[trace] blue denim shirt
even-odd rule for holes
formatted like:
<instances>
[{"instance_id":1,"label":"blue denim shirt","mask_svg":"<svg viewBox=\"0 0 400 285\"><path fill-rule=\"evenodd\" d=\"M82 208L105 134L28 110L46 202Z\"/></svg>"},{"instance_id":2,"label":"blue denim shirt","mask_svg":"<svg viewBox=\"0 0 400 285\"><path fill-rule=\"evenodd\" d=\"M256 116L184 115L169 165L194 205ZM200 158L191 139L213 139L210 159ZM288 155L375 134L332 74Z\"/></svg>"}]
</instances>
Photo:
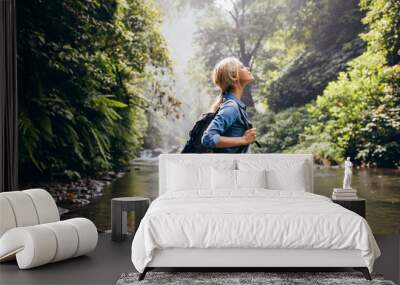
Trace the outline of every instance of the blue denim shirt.
<instances>
[{"instance_id":1,"label":"blue denim shirt","mask_svg":"<svg viewBox=\"0 0 400 285\"><path fill-rule=\"evenodd\" d=\"M220 107L220 109L203 134L201 141L203 145L210 148L214 148L214 152L219 153L236 153L241 146L222 148L216 148L220 138L220 136L235 137L242 137L246 130L246 125L240 113L239 107L248 122L248 118L246 110L246 105L231 92L226 92L223 94L224 100ZM249 150L246 146L242 152L246 152Z\"/></svg>"}]
</instances>

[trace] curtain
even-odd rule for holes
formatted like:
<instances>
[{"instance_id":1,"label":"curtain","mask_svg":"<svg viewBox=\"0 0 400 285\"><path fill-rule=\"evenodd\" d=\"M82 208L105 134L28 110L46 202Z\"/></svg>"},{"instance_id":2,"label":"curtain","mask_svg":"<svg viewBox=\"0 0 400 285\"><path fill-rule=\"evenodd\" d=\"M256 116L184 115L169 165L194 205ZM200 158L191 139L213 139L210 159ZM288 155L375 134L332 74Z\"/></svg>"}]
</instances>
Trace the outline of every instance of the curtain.
<instances>
[{"instance_id":1,"label":"curtain","mask_svg":"<svg viewBox=\"0 0 400 285\"><path fill-rule=\"evenodd\" d=\"M16 78L17 74L16 49L16 5L15 0L0 0L0 130L1 134L0 143L0 192L17 190L18 184L18 140L17 117L17 91Z\"/></svg>"}]
</instances>

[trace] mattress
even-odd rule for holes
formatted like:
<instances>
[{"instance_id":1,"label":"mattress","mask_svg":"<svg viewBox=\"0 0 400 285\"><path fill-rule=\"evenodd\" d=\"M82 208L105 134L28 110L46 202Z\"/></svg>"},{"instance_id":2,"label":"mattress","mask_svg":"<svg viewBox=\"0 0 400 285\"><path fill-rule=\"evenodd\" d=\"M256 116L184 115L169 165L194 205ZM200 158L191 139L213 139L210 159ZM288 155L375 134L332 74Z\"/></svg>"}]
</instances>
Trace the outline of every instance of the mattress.
<instances>
[{"instance_id":1,"label":"mattress","mask_svg":"<svg viewBox=\"0 0 400 285\"><path fill-rule=\"evenodd\" d=\"M290 249L338 249L359 250L364 261L371 273L374 261L381 254L369 226L364 218L334 203L327 197L307 192L259 189L248 189L229 193L214 193L209 195L195 191L168 192L155 199L141 222L133 240L131 253L132 261L136 269L141 273L152 259L156 250L172 248L197 248L201 249L214 248Z\"/></svg>"}]
</instances>

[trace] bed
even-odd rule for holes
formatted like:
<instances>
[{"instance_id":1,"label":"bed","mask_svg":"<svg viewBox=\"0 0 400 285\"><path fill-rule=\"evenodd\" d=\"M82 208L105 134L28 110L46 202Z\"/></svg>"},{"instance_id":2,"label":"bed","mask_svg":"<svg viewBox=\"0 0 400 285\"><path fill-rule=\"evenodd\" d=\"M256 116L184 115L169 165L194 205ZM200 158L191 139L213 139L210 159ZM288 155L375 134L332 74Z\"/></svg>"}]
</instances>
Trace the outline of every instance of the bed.
<instances>
[{"instance_id":1,"label":"bed","mask_svg":"<svg viewBox=\"0 0 400 285\"><path fill-rule=\"evenodd\" d=\"M152 202L133 239L131 256L133 264L140 274L139 279L143 279L147 271L161 267L225 267L243 268L298 267L351 267L362 271L365 277L369 280L375 259L380 256L380 251L369 226L364 218L332 202L329 198L319 195L313 194L313 158L311 154L163 154L159 156L159 197Z\"/></svg>"}]
</instances>

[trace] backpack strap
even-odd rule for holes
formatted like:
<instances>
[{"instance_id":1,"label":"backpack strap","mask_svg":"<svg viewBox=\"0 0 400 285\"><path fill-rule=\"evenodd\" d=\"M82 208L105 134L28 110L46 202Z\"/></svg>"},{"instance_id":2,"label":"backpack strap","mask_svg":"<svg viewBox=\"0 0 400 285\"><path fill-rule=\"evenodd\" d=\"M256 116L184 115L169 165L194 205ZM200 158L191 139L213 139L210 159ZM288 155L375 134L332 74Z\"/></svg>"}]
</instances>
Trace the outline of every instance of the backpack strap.
<instances>
[{"instance_id":1,"label":"backpack strap","mask_svg":"<svg viewBox=\"0 0 400 285\"><path fill-rule=\"evenodd\" d=\"M252 124L248 122L243 112L242 113L242 109L237 103L239 110L239 112L246 126L246 130L251 129L249 128L253 128ZM255 144L259 147L261 147L261 146L257 140L254 140Z\"/></svg>"}]
</instances>

